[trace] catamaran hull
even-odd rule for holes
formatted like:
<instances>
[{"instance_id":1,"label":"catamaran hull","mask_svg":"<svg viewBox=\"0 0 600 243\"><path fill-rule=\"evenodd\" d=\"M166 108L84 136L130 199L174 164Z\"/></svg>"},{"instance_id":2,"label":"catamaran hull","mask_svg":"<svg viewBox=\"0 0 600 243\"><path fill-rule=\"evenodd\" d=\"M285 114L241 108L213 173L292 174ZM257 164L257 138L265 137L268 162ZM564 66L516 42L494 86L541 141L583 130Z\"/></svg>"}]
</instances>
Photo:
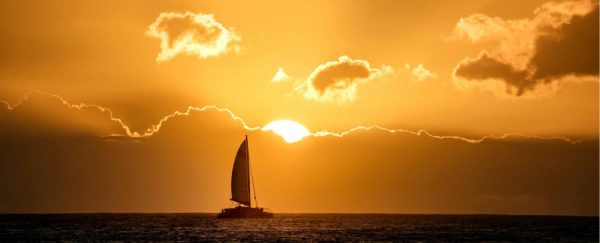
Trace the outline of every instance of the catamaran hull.
<instances>
[{"instance_id":1,"label":"catamaran hull","mask_svg":"<svg viewBox=\"0 0 600 243\"><path fill-rule=\"evenodd\" d=\"M216 217L219 218L273 218L273 214L268 212L265 212L263 208L258 208L240 207L236 207L234 208L229 208L223 209L221 213Z\"/></svg>"}]
</instances>

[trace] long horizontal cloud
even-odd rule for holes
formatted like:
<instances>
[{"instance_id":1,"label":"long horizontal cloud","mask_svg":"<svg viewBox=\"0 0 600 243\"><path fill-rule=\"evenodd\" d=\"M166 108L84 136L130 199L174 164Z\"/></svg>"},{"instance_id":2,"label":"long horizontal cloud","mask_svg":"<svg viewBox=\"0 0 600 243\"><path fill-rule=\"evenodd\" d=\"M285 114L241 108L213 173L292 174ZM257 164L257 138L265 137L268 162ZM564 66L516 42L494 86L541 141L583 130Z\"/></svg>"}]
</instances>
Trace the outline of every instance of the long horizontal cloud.
<instances>
[{"instance_id":1,"label":"long horizontal cloud","mask_svg":"<svg viewBox=\"0 0 600 243\"><path fill-rule=\"evenodd\" d=\"M224 26L220 23L216 21L213 15L207 14L187 12L183 13L173 12L163 12L158 17L148 28L146 35L160 40L160 45L161 51L155 60L159 62L169 60L178 55L183 54L195 56L202 58L217 56L232 51L239 51L238 43L240 38L233 30Z\"/></svg>"},{"instance_id":2,"label":"long horizontal cloud","mask_svg":"<svg viewBox=\"0 0 600 243\"><path fill-rule=\"evenodd\" d=\"M350 103L356 100L359 85L385 76L393 72L392 68L388 66L383 66L380 68L372 68L370 64L366 60L352 59L347 56L341 56L338 60L330 61L320 65L309 75L307 79L296 86L296 91L302 94L306 99L324 102L335 102L339 104Z\"/></svg>"},{"instance_id":3,"label":"long horizontal cloud","mask_svg":"<svg viewBox=\"0 0 600 243\"><path fill-rule=\"evenodd\" d=\"M4 107L0 107L0 129L4 134L23 132L31 133L32 128L43 126L49 118L60 119L57 123L81 127L85 132L78 135L108 138L130 138L134 139L145 138L155 136L171 120L178 117L187 117L196 112L214 111L225 114L234 122L241 125L244 130L251 131L270 131L261 126L250 126L244 120L229 109L210 105L199 107L190 106L183 112L177 111L165 116L154 125L140 132L133 130L119 118L114 116L112 110L102 106L82 103L78 104L72 104L60 96L41 92L34 91L29 93L12 106L9 102L0 100ZM558 136L548 137L534 136L518 133L511 133L499 135L490 135L477 138L471 138L455 135L435 135L423 129L415 131L403 129L392 129L376 125L366 126L360 125L341 132L337 132L324 130L310 133L311 137L336 137L341 138L356 132L363 131L377 130L393 134L399 133L432 138L442 140L455 140L475 144L490 140L498 140L510 138L523 138L543 140L555 140L570 143L578 143L582 141ZM51 104L53 111L43 110L39 107L27 107L28 113L24 113L20 111L25 106L33 100L38 100L35 104ZM38 114L46 114L43 118L37 119L37 123L28 125L31 121L24 120L32 117L31 113ZM72 113L64 114L63 110L75 111L80 113ZM56 111L67 117L57 117ZM28 126L21 129L15 129L15 126ZM104 124L100 126L89 126L89 124ZM61 129L66 131L69 127ZM55 128L45 129L46 131Z\"/></svg>"},{"instance_id":4,"label":"long horizontal cloud","mask_svg":"<svg viewBox=\"0 0 600 243\"><path fill-rule=\"evenodd\" d=\"M598 33L598 6L590 1L567 1L563 2L548 2L535 10L533 17L524 19L510 20L479 14L474 14L466 18L461 19L457 24L453 34L454 38L467 40L473 43L486 42L495 43L491 50L484 50L476 57L466 58L456 65L453 76L455 83L460 87L481 87L490 89L499 95L520 96L542 90L545 84L555 84L563 80L577 80L586 79L597 80L598 74Z\"/></svg>"}]
</instances>

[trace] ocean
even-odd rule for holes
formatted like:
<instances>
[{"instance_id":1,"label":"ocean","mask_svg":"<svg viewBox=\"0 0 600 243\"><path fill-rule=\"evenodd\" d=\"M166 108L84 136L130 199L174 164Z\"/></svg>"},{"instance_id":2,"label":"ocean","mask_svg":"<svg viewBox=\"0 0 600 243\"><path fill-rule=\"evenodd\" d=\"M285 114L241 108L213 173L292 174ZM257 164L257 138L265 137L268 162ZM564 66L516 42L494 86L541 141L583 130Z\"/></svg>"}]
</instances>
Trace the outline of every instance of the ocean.
<instances>
[{"instance_id":1,"label":"ocean","mask_svg":"<svg viewBox=\"0 0 600 243\"><path fill-rule=\"evenodd\" d=\"M271 219L216 219L216 214L193 213L171 214L104 214L8 214L0 215L0 242L27 241L261 241L435 241L531 241L560 242L564 241L599 242L599 217L547 216L472 215L416 215L394 214L277 214Z\"/></svg>"}]
</instances>

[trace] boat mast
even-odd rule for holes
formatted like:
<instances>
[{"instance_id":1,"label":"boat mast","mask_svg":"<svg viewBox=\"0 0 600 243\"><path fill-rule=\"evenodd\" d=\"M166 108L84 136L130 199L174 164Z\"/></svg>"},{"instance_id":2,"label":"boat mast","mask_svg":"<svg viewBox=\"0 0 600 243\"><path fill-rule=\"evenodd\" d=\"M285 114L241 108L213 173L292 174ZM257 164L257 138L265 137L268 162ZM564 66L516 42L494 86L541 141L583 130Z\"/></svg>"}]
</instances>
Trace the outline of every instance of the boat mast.
<instances>
[{"instance_id":1,"label":"boat mast","mask_svg":"<svg viewBox=\"0 0 600 243\"><path fill-rule=\"evenodd\" d=\"M254 182L254 177L252 172L250 160L249 153L249 143L247 143L247 147L248 146L246 151L248 152L247 156L248 160L248 165L249 173L251 180L252 187L252 191L254 191L254 193L253 194L256 205L257 208L258 206L258 202L256 198L256 192ZM246 134L246 138L247 140L247 136Z\"/></svg>"}]
</instances>

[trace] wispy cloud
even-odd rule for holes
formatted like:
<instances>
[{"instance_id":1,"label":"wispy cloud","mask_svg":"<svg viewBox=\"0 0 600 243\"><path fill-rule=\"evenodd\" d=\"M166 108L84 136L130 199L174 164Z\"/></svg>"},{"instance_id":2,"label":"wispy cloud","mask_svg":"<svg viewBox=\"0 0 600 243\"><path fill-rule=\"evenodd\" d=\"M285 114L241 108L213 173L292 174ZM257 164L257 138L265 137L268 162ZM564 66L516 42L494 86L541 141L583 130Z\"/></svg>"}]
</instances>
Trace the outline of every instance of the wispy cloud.
<instances>
[{"instance_id":1,"label":"wispy cloud","mask_svg":"<svg viewBox=\"0 0 600 243\"><path fill-rule=\"evenodd\" d=\"M287 74L283 69L284 68L278 68L278 69L272 79L271 82L276 83L281 83L288 82L293 80L292 77Z\"/></svg>"},{"instance_id":2,"label":"wispy cloud","mask_svg":"<svg viewBox=\"0 0 600 243\"><path fill-rule=\"evenodd\" d=\"M420 63L416 66L411 66L410 64L406 63L403 68L399 70L396 74L396 76L399 76L406 80L418 82L420 82L424 81L428 79L435 79L437 78L437 74L429 69L425 68L424 64Z\"/></svg>"},{"instance_id":3,"label":"wispy cloud","mask_svg":"<svg viewBox=\"0 0 600 243\"><path fill-rule=\"evenodd\" d=\"M437 74L425 68L423 64L419 64L419 65L412 69L412 74L415 79L419 81L422 81L428 79L433 79L437 78Z\"/></svg>"}]
</instances>

